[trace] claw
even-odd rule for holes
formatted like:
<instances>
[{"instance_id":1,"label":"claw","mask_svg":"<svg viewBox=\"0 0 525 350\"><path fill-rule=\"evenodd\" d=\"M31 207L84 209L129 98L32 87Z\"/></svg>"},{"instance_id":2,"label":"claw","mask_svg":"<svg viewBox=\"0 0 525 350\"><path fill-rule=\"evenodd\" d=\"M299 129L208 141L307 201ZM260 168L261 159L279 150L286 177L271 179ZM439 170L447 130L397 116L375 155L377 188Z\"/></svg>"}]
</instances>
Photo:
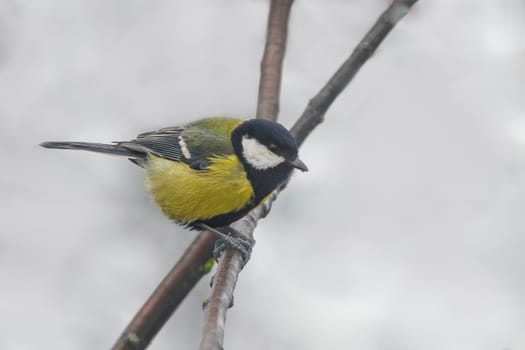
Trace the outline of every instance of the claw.
<instances>
[{"instance_id":1,"label":"claw","mask_svg":"<svg viewBox=\"0 0 525 350\"><path fill-rule=\"evenodd\" d=\"M255 243L255 240L245 236L241 233L233 228L229 227L224 228L228 233L224 233L217 229L204 224L200 224L199 226L204 229L216 233L219 237L215 244L213 255L217 262L222 253L225 249L232 248L240 252L242 260L242 267L244 267L249 260L251 255L252 249Z\"/></svg>"},{"instance_id":2,"label":"claw","mask_svg":"<svg viewBox=\"0 0 525 350\"><path fill-rule=\"evenodd\" d=\"M255 240L240 235L237 231L236 234L231 234L222 236L216 241L215 248L213 253L216 260L218 260L224 250L228 248L232 248L240 252L242 258L243 268L249 260L251 255L252 249L255 243Z\"/></svg>"}]
</instances>

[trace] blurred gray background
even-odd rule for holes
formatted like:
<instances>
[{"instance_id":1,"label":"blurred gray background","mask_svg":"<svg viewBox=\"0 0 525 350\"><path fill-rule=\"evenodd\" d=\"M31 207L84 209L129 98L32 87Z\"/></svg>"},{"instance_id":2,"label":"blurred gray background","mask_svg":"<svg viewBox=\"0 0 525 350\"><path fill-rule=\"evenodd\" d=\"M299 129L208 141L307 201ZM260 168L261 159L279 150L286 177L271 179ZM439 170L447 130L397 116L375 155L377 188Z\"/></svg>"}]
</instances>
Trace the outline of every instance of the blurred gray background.
<instances>
[{"instance_id":1,"label":"blurred gray background","mask_svg":"<svg viewBox=\"0 0 525 350\"><path fill-rule=\"evenodd\" d=\"M307 141L300 154L312 171L297 175L256 231L257 245L251 261L240 276L234 306L228 315L225 345L227 349L358 349L525 350L525 82L525 4L519 0L422 1L391 35L329 111L324 122ZM195 235L164 219L143 188L142 170L123 159L87 153L44 150L36 145L45 140L113 141L133 138L136 134L210 115L253 116L255 108L259 66L264 40L268 2L260 0L173 1L71 0L26 1L4 0L0 2L0 213L0 349L108 349L129 320ZM282 92L281 122L290 127L310 99L345 58L389 2L297 0L293 8ZM197 349L202 319L201 303L209 293L209 275L201 282L152 344L152 349Z\"/></svg>"}]
</instances>

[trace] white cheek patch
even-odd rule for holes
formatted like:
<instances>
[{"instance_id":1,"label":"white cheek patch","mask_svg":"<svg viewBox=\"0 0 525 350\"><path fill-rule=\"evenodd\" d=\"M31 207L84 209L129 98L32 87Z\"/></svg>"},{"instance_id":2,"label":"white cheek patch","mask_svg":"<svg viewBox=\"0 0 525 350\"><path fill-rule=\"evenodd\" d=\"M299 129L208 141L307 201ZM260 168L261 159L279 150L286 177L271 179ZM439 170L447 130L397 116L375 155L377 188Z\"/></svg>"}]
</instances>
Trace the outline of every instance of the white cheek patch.
<instances>
[{"instance_id":1,"label":"white cheek patch","mask_svg":"<svg viewBox=\"0 0 525 350\"><path fill-rule=\"evenodd\" d=\"M247 136L243 136L242 141L243 155L247 163L248 163L254 168L258 170L263 170L275 167L284 162L285 158L276 154L271 151L265 146L253 138L248 138Z\"/></svg>"},{"instance_id":2,"label":"white cheek patch","mask_svg":"<svg viewBox=\"0 0 525 350\"><path fill-rule=\"evenodd\" d=\"M179 145L181 149L181 151L183 155L186 159L190 159L191 157L191 153L188 148L186 143L182 136L179 136Z\"/></svg>"}]
</instances>

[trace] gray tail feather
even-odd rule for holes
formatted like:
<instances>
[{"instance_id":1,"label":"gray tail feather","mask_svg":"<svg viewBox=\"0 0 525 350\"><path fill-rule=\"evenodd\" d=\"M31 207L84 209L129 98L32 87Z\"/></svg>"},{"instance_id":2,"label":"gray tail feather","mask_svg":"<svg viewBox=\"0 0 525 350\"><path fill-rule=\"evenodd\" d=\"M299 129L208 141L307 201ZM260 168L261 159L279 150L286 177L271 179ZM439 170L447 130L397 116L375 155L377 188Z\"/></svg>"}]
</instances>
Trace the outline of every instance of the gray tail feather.
<instances>
[{"instance_id":1,"label":"gray tail feather","mask_svg":"<svg viewBox=\"0 0 525 350\"><path fill-rule=\"evenodd\" d=\"M124 156L132 158L144 158L144 154L139 152L130 150L123 147L117 144L114 145L110 144L95 143L83 142L44 142L39 145L45 148L57 149L83 150L101 153L117 155Z\"/></svg>"}]
</instances>

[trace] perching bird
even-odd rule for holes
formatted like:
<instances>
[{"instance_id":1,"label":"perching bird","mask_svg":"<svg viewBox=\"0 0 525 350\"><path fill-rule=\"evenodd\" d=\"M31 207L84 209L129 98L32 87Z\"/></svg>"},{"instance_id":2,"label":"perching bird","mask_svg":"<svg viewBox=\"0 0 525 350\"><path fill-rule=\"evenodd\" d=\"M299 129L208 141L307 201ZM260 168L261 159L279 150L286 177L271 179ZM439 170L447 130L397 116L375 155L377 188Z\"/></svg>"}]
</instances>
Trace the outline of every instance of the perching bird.
<instances>
[{"instance_id":1,"label":"perching bird","mask_svg":"<svg viewBox=\"0 0 525 350\"><path fill-rule=\"evenodd\" d=\"M140 134L135 140L107 144L80 142L45 142L40 145L46 148L83 150L124 156L145 169L146 185L155 201L166 216L178 223L199 230L224 227L239 219L261 203L267 196L288 178L294 168L307 171L306 165L299 159L296 143L285 127L277 123L261 119L244 120L222 117L214 117L199 120L183 126L164 128L157 131Z\"/></svg>"}]
</instances>

